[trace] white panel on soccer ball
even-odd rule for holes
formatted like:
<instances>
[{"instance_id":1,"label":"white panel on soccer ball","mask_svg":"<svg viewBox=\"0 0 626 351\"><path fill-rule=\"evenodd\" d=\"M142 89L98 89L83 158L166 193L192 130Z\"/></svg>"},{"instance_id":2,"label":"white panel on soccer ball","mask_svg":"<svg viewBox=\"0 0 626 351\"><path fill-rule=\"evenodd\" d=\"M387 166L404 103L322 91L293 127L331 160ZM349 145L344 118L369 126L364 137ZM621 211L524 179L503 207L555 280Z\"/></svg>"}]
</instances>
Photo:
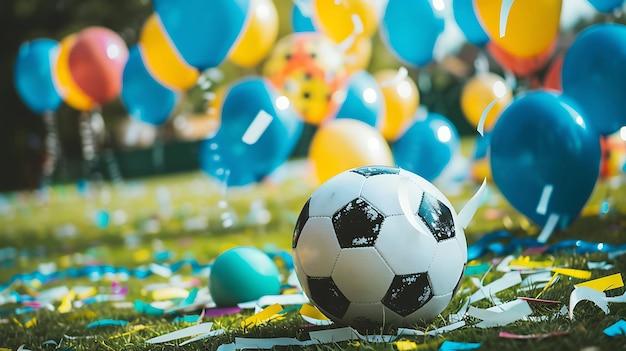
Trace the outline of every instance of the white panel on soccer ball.
<instances>
[{"instance_id":1,"label":"white panel on soccer ball","mask_svg":"<svg viewBox=\"0 0 626 351\"><path fill-rule=\"evenodd\" d=\"M379 326L374 330L368 330L371 331L378 331L384 322L386 326L398 326L403 322L403 317L397 314L386 307L382 303L378 302L379 303L351 303L344 316L343 320L347 322L352 320L351 326L352 326L358 329L366 329L370 325Z\"/></svg>"},{"instance_id":2,"label":"white panel on soccer ball","mask_svg":"<svg viewBox=\"0 0 626 351\"><path fill-rule=\"evenodd\" d=\"M455 231L456 233L455 238L463 256L463 260L467 262L467 240L465 236L463 228L459 225L457 220L455 217Z\"/></svg>"},{"instance_id":3,"label":"white panel on soccer ball","mask_svg":"<svg viewBox=\"0 0 626 351\"><path fill-rule=\"evenodd\" d=\"M429 268L428 273L433 290L433 295L443 295L452 292L457 285L462 274L463 274L466 261L466 253L461 252L457 240L452 239L439 242L435 256Z\"/></svg>"},{"instance_id":4,"label":"white panel on soccer ball","mask_svg":"<svg viewBox=\"0 0 626 351\"><path fill-rule=\"evenodd\" d=\"M411 180L413 182L425 192L430 194L434 196L442 202L448 206L451 211L456 223L456 212L450 202L447 198L437 187L427 180L418 175L411 172L405 170L401 170L399 175L409 177Z\"/></svg>"},{"instance_id":5,"label":"white panel on soccer ball","mask_svg":"<svg viewBox=\"0 0 626 351\"><path fill-rule=\"evenodd\" d=\"M297 252L294 251L293 256L294 266L298 280L303 292L308 296L306 297L310 297L310 293L307 280L307 277L301 264Z\"/></svg>"},{"instance_id":6,"label":"white panel on soccer ball","mask_svg":"<svg viewBox=\"0 0 626 351\"><path fill-rule=\"evenodd\" d=\"M311 217L306 222L302 230L295 250L305 273L311 277L328 277L332 274L333 267L340 251L340 247L333 228L332 221L329 217Z\"/></svg>"},{"instance_id":7,"label":"white panel on soccer ball","mask_svg":"<svg viewBox=\"0 0 626 351\"><path fill-rule=\"evenodd\" d=\"M394 276L394 274L374 247L365 247L361 248L353 248L341 250L333 271L332 276L335 283L348 300L352 302L369 303L380 301L385 294Z\"/></svg>"},{"instance_id":8,"label":"white panel on soccer ball","mask_svg":"<svg viewBox=\"0 0 626 351\"><path fill-rule=\"evenodd\" d=\"M361 192L361 196L373 204L386 216L403 214L403 210L398 195L400 191L404 192L407 197L409 207L413 210L408 213L415 213L418 208L422 194L421 188L411 181L402 182L403 175L393 174L383 174L370 177L366 179Z\"/></svg>"},{"instance_id":9,"label":"white panel on soccer ball","mask_svg":"<svg viewBox=\"0 0 626 351\"><path fill-rule=\"evenodd\" d=\"M416 324L424 325L429 323L433 320L442 312L443 312L450 302L452 298L452 294L450 293L445 295L439 296L434 296L423 306L420 309L405 317L404 322L405 325L409 325Z\"/></svg>"},{"instance_id":10,"label":"white panel on soccer ball","mask_svg":"<svg viewBox=\"0 0 626 351\"><path fill-rule=\"evenodd\" d=\"M432 261L437 248L437 242L430 233L425 225L418 220L423 228L421 232L414 228L407 220L404 216L393 216L386 217L382 224L381 231L375 244L376 248L395 274L402 275L427 271Z\"/></svg>"},{"instance_id":11,"label":"white panel on soccer ball","mask_svg":"<svg viewBox=\"0 0 626 351\"><path fill-rule=\"evenodd\" d=\"M309 210L309 217L325 216L330 217L343 206L359 196L365 177L355 172L343 172L330 179L319 187L311 196L311 200Z\"/></svg>"}]
</instances>

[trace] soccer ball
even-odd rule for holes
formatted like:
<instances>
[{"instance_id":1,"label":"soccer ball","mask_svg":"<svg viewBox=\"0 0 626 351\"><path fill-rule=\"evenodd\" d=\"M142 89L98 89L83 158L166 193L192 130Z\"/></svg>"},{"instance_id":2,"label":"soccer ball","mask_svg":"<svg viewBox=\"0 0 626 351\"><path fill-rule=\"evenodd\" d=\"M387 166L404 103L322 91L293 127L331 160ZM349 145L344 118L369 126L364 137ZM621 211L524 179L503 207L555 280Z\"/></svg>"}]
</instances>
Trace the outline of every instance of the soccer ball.
<instances>
[{"instance_id":1,"label":"soccer ball","mask_svg":"<svg viewBox=\"0 0 626 351\"><path fill-rule=\"evenodd\" d=\"M449 201L436 187L421 177L403 169L381 166L357 168L340 173L323 184L313 193L304 206L296 223L292 243L296 273L306 295L323 313L337 323L349 325L359 330L378 330L382 327L403 327L430 322L446 308L458 288L464 273L467 257L467 245L463 229L457 222L457 216Z\"/></svg>"}]
</instances>

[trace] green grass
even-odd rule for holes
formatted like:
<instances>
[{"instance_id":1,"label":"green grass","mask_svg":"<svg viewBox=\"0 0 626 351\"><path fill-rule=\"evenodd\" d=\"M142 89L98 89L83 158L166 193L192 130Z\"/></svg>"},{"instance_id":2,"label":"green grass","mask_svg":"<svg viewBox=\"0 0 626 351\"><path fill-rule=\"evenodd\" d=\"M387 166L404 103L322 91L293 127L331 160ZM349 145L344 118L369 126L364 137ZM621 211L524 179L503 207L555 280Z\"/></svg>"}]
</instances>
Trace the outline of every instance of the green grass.
<instances>
[{"instance_id":1,"label":"green grass","mask_svg":"<svg viewBox=\"0 0 626 351\"><path fill-rule=\"evenodd\" d=\"M130 182L124 185L101 184L89 197L81 196L73 186L56 186L49 193L48 203L43 205L35 194L5 194L4 198L11 204L11 209L0 212L0 249L14 248L15 259L1 261L0 285L15 274L35 271L53 262L59 270L88 263L132 268L154 262L157 253L167 250L173 255L164 262L173 262L190 256L203 264L208 263L224 249L231 246L250 245L269 250L290 248L292 230L301 207L315 187L294 177L280 185L268 184L226 191L209 182L199 172ZM188 326L174 323L174 315L152 316L127 308L114 308L110 301L76 308L66 315L45 309L17 315L12 304L0 306L0 348L16 349L21 345L30 350L53 350L55 345L43 345L47 340L62 341L58 349L87 350L166 350L181 349L176 342L152 345L145 343L147 339ZM421 350L436 350L444 340L481 343L483 349L527 350L582 349L586 347L615 350L626 350L625 337L610 338L602 333L603 329L620 319L626 319L626 305L610 304L611 313L606 315L591 303L582 303L575 309L575 320L563 317L541 322L516 322L503 327L484 329L466 327L438 336L402 337ZM626 201L623 187L607 195L607 184L598 184L585 214L565 230L555 232L550 242L573 238L615 244L625 243ZM246 329L240 328L240 323L251 312L214 319L216 325L227 330L228 334L183 346L187 350L211 350L238 337L296 337L306 339L309 331L297 311L286 313L284 320ZM535 236L540 230L509 207L492 186L492 199L479 210L466 233L470 244L490 230L506 228L517 236ZM151 296L142 291L147 284L168 281L164 277L153 276L145 280L134 278L119 283L129 288L125 301L151 301ZM420 329L432 329L447 324L447 315L457 311L467 296L476 289L466 277L459 293L444 312L430 326L414 326ZM553 257L541 256L536 259L552 258L558 264L585 270L587 261L607 261L606 254L597 253L586 255L557 254ZM314 349L373 350L391 350L399 348L398 344L354 341L310 347ZM35 288L41 290L58 286L95 286L102 294L111 291L111 281L107 279L93 282L86 278L67 278ZM575 280L562 279L543 293L542 298L558 300L567 305ZM509 340L498 337L500 331L523 334L568 331L568 335L536 340ZM263 200L262 208L270 212L271 218L267 224L253 224L249 216L253 200ZM450 196L458 211L476 188L477 184L465 184L460 192ZM87 328L88 323L105 318L127 320L129 326ZM608 271L593 270L593 278L626 271L626 256L614 260L615 267ZM540 290L521 292L513 288L498 294L503 302L521 296L536 296ZM96 226L94 215L97 211L106 211L112 219L106 228ZM177 274L198 279L201 287L207 285L208 277L196 273L187 267ZM239 221L226 228L221 217L227 208L236 214ZM602 216L597 215L597 205L606 199L611 200L611 212ZM551 316L555 312L553 308L534 308L534 316ZM484 278L485 284L498 278L502 273L492 271ZM19 326L33 316L38 322L31 327ZM30 287L16 285L9 289L25 293ZM206 223L204 228L190 228L189 222ZM608 295L621 295L625 288L610 290ZM498 257L487 255L479 261L488 262ZM482 301L474 306L489 307L488 302ZM164 189L168 190L169 200L164 200ZM440 189L448 192L445 183Z\"/></svg>"}]
</instances>

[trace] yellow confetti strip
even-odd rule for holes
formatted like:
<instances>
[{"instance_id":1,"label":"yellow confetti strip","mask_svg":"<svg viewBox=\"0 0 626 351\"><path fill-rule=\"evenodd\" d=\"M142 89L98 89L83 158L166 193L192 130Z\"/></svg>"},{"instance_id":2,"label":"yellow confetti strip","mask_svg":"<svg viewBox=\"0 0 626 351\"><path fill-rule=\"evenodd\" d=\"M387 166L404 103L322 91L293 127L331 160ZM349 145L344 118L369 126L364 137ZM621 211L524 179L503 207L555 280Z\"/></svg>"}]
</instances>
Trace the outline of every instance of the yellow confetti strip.
<instances>
[{"instance_id":1,"label":"yellow confetti strip","mask_svg":"<svg viewBox=\"0 0 626 351\"><path fill-rule=\"evenodd\" d=\"M30 328L36 325L37 324L37 320L36 317L34 317L24 323L24 327L26 328Z\"/></svg>"},{"instance_id":2,"label":"yellow confetti strip","mask_svg":"<svg viewBox=\"0 0 626 351\"><path fill-rule=\"evenodd\" d=\"M150 327L143 325L137 325L131 327L131 330L126 332L117 334L110 337L109 338L109 339L113 339L122 337L130 335L138 332L145 329L147 329Z\"/></svg>"},{"instance_id":3,"label":"yellow confetti strip","mask_svg":"<svg viewBox=\"0 0 626 351\"><path fill-rule=\"evenodd\" d=\"M393 343L398 351L405 351L414 350L418 348L418 346L416 342L405 340L401 340Z\"/></svg>"},{"instance_id":4,"label":"yellow confetti strip","mask_svg":"<svg viewBox=\"0 0 626 351\"><path fill-rule=\"evenodd\" d=\"M591 278L591 272L586 270L582 270L566 268L554 268L553 267L552 272L563 275L575 278L582 279L587 279Z\"/></svg>"},{"instance_id":5,"label":"yellow confetti strip","mask_svg":"<svg viewBox=\"0 0 626 351\"><path fill-rule=\"evenodd\" d=\"M177 287L165 287L167 288L158 289L152 292L152 297L155 301L159 301L168 300L179 298L185 298L189 295L189 291L185 289Z\"/></svg>"},{"instance_id":6,"label":"yellow confetti strip","mask_svg":"<svg viewBox=\"0 0 626 351\"><path fill-rule=\"evenodd\" d=\"M0 351L12 351L12 349L6 348L0 348Z\"/></svg>"},{"instance_id":7,"label":"yellow confetti strip","mask_svg":"<svg viewBox=\"0 0 626 351\"><path fill-rule=\"evenodd\" d=\"M66 321L71 322L78 319L92 319L96 317L97 315L94 311L89 310L79 313L75 313L66 317Z\"/></svg>"},{"instance_id":8,"label":"yellow confetti strip","mask_svg":"<svg viewBox=\"0 0 626 351\"><path fill-rule=\"evenodd\" d=\"M611 275L592 280L574 285L577 287L588 287L602 292L603 291L619 288L624 286L624 282L620 273L615 274Z\"/></svg>"},{"instance_id":9,"label":"yellow confetti strip","mask_svg":"<svg viewBox=\"0 0 626 351\"><path fill-rule=\"evenodd\" d=\"M137 262L144 262L150 259L150 251L146 249L142 249L133 253L133 259Z\"/></svg>"},{"instance_id":10,"label":"yellow confetti strip","mask_svg":"<svg viewBox=\"0 0 626 351\"><path fill-rule=\"evenodd\" d=\"M315 307L309 304L303 304L300 310L301 315L312 318L318 320L329 320L326 316Z\"/></svg>"},{"instance_id":11,"label":"yellow confetti strip","mask_svg":"<svg viewBox=\"0 0 626 351\"><path fill-rule=\"evenodd\" d=\"M75 296L76 299L81 300L88 298L97 294L97 291L95 287L89 287L91 288L84 290L86 291L81 292Z\"/></svg>"},{"instance_id":12,"label":"yellow confetti strip","mask_svg":"<svg viewBox=\"0 0 626 351\"><path fill-rule=\"evenodd\" d=\"M555 263L551 260L536 261L531 260L530 256L521 256L521 257L514 259L509 262L509 267L533 269L539 269L552 267Z\"/></svg>"},{"instance_id":13,"label":"yellow confetti strip","mask_svg":"<svg viewBox=\"0 0 626 351\"><path fill-rule=\"evenodd\" d=\"M283 310L282 306L279 304L274 304L267 307L254 315L247 318L241 324L242 328L256 326L266 323L277 318L279 313Z\"/></svg>"},{"instance_id":14,"label":"yellow confetti strip","mask_svg":"<svg viewBox=\"0 0 626 351\"><path fill-rule=\"evenodd\" d=\"M72 302L74 299L76 295L74 291L70 289L70 292L64 296L62 298L61 303L56 310L60 313L67 313L71 311L72 307Z\"/></svg>"}]
</instances>

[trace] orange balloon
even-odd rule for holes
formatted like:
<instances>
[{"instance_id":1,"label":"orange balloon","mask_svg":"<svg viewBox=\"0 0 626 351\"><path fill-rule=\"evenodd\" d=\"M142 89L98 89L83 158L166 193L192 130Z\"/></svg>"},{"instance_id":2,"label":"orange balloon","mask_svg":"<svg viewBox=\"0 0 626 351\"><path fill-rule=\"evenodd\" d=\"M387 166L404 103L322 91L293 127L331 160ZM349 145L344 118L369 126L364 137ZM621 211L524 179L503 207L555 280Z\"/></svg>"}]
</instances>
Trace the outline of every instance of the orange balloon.
<instances>
[{"instance_id":1,"label":"orange balloon","mask_svg":"<svg viewBox=\"0 0 626 351\"><path fill-rule=\"evenodd\" d=\"M385 103L385 107L381 130L382 135L389 141L394 141L401 136L409 125L419 105L420 98L418 89L413 79L407 75L403 77L399 75L398 71L392 70L383 70L373 74L380 87Z\"/></svg>"},{"instance_id":2,"label":"orange balloon","mask_svg":"<svg viewBox=\"0 0 626 351\"><path fill-rule=\"evenodd\" d=\"M514 56L520 58L535 57L548 50L558 35L559 29L562 0L543 0L539 1L527 0L473 0L477 16L492 42L499 46ZM511 3L511 6L506 17L501 16L507 14L502 8L503 4Z\"/></svg>"},{"instance_id":3,"label":"orange balloon","mask_svg":"<svg viewBox=\"0 0 626 351\"><path fill-rule=\"evenodd\" d=\"M232 62L243 67L252 67L258 64L270 51L278 36L279 24L278 12L272 0L252 0L248 23L238 41L237 41L229 55Z\"/></svg>"},{"instance_id":4,"label":"orange balloon","mask_svg":"<svg viewBox=\"0 0 626 351\"><path fill-rule=\"evenodd\" d=\"M545 51L535 56L522 58L514 55L503 48L492 42L487 43L487 50L494 59L497 62L504 68L509 70L519 77L527 77L543 68L549 60L555 49L556 45L556 39Z\"/></svg>"},{"instance_id":5,"label":"orange balloon","mask_svg":"<svg viewBox=\"0 0 626 351\"><path fill-rule=\"evenodd\" d=\"M92 109L95 104L93 100L80 89L73 79L69 67L69 53L76 39L76 34L71 34L64 38L60 43L59 55L55 67L55 74L56 82L61 90L61 95L66 103L73 108L82 111L88 111Z\"/></svg>"},{"instance_id":6,"label":"orange balloon","mask_svg":"<svg viewBox=\"0 0 626 351\"><path fill-rule=\"evenodd\" d=\"M512 91L503 78L493 73L489 73L478 74L467 81L462 90L461 95L461 107L466 119L476 128L486 108L495 101L487 113L484 123L484 130L489 130L492 128L500 114L510 103L513 97Z\"/></svg>"},{"instance_id":7,"label":"orange balloon","mask_svg":"<svg viewBox=\"0 0 626 351\"><path fill-rule=\"evenodd\" d=\"M393 158L390 147L378 130L362 121L347 118L330 120L320 125L311 142L309 152L309 158L314 168L318 181L322 183L334 176L346 170L357 167L372 165L381 165L394 166Z\"/></svg>"},{"instance_id":8,"label":"orange balloon","mask_svg":"<svg viewBox=\"0 0 626 351\"><path fill-rule=\"evenodd\" d=\"M544 78L544 88L549 89L555 90L561 92L562 92L562 86L561 77L564 55L561 53L555 57L550 65L547 70L546 74Z\"/></svg>"},{"instance_id":9,"label":"orange balloon","mask_svg":"<svg viewBox=\"0 0 626 351\"><path fill-rule=\"evenodd\" d=\"M187 63L176 49L164 28L159 15L154 12L145 22L140 35L139 42L141 49L142 57L148 70L154 78L162 84L171 88L185 90L193 86L197 81L199 74L198 70Z\"/></svg>"}]
</instances>

